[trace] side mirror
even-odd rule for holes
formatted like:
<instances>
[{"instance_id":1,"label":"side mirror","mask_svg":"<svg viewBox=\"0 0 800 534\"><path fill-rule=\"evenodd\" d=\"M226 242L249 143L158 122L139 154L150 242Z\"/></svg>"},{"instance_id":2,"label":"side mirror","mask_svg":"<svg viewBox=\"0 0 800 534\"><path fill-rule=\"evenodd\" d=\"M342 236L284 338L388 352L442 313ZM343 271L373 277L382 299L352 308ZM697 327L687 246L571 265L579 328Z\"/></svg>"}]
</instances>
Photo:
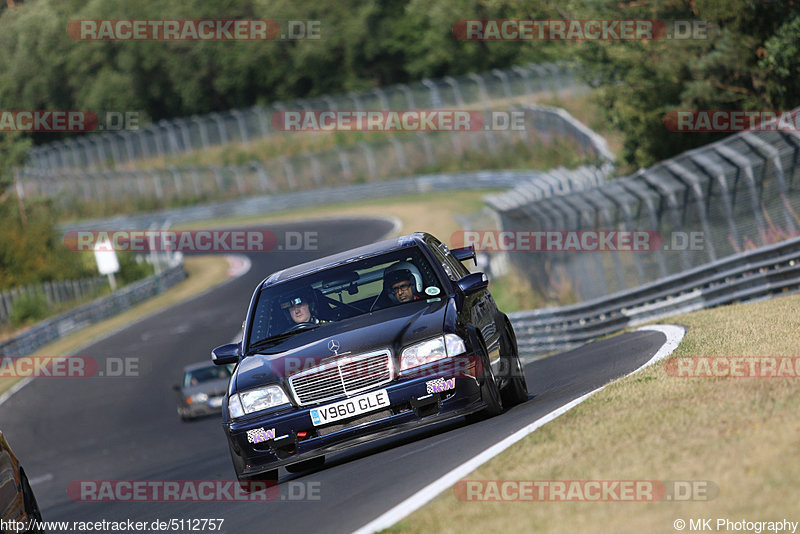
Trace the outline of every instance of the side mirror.
<instances>
[{"instance_id":1,"label":"side mirror","mask_svg":"<svg viewBox=\"0 0 800 534\"><path fill-rule=\"evenodd\" d=\"M181 389L182 388L178 385L176 384L172 386L172 389L179 392Z\"/></svg>"},{"instance_id":2,"label":"side mirror","mask_svg":"<svg viewBox=\"0 0 800 534\"><path fill-rule=\"evenodd\" d=\"M477 267L477 260L475 252L474 245L450 250L451 252L456 259L463 263L471 259Z\"/></svg>"},{"instance_id":3,"label":"side mirror","mask_svg":"<svg viewBox=\"0 0 800 534\"><path fill-rule=\"evenodd\" d=\"M458 280L456 283L458 287L464 295L470 295L475 293L488 287L488 279L485 274L481 272L472 273Z\"/></svg>"},{"instance_id":4,"label":"side mirror","mask_svg":"<svg viewBox=\"0 0 800 534\"><path fill-rule=\"evenodd\" d=\"M214 364L219 365L224 365L233 363L237 363L240 355L240 344L236 343L230 343L232 344L227 344L217 347L211 351L211 358Z\"/></svg>"}]
</instances>

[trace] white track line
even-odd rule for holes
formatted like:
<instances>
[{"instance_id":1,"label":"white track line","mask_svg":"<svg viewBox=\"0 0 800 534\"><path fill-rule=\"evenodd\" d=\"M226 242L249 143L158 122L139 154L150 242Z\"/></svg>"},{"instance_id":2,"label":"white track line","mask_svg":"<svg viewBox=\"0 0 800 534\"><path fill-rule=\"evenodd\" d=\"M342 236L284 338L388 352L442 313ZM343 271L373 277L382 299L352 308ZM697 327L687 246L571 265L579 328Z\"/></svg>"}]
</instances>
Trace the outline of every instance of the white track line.
<instances>
[{"instance_id":1,"label":"white track line","mask_svg":"<svg viewBox=\"0 0 800 534\"><path fill-rule=\"evenodd\" d=\"M354 534L369 534L388 528L426 504L442 492L486 462L542 426L568 411L607 386L601 386L540 418L458 466L364 526L356 530ZM685 334L684 328L673 325L649 325L636 330L652 330L661 332L667 337L666 341L650 360L626 376L629 376L663 359L675 350Z\"/></svg>"},{"instance_id":2,"label":"white track line","mask_svg":"<svg viewBox=\"0 0 800 534\"><path fill-rule=\"evenodd\" d=\"M27 377L17 382L5 392L0 396L0 406L6 402L12 396L18 391L20 390L32 380L31 378Z\"/></svg>"}]
</instances>

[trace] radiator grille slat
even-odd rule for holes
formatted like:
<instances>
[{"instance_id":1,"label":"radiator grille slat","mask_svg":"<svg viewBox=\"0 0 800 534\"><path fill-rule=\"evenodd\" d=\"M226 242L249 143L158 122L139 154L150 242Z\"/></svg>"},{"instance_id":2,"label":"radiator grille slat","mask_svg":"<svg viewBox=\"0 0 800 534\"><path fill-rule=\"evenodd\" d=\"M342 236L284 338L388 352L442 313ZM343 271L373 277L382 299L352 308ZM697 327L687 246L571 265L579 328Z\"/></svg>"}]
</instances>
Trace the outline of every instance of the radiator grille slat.
<instances>
[{"instance_id":1,"label":"radiator grille slat","mask_svg":"<svg viewBox=\"0 0 800 534\"><path fill-rule=\"evenodd\" d=\"M384 350L377 352L351 356L344 356L338 360L318 367L302 371L289 378L291 392L301 405L316 403L350 395L390 382L393 378L393 366L390 351Z\"/></svg>"}]
</instances>

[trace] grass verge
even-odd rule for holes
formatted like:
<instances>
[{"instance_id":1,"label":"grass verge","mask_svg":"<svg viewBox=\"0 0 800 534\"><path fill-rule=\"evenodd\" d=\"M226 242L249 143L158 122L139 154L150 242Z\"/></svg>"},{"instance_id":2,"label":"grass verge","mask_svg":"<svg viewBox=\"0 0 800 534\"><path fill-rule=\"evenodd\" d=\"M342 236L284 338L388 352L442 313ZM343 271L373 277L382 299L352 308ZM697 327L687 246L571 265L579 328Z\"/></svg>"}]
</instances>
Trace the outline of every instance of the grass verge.
<instances>
[{"instance_id":1,"label":"grass verge","mask_svg":"<svg viewBox=\"0 0 800 534\"><path fill-rule=\"evenodd\" d=\"M797 417L800 407L797 378L678 378L667 375L663 362L635 375L618 381L466 476L466 480L612 480L711 481L719 487L719 495L708 501L639 503L629 502L462 502L450 490L388 530L392 532L495 532L512 531L637 533L642 532L674 532L674 520L696 518L728 518L734 521L797 520L797 494L800 487L800 424ZM689 326L686 337L671 358L702 356L798 356L799 295L753 303L739 304L691 313L660 322L676 322Z\"/></svg>"}]
</instances>

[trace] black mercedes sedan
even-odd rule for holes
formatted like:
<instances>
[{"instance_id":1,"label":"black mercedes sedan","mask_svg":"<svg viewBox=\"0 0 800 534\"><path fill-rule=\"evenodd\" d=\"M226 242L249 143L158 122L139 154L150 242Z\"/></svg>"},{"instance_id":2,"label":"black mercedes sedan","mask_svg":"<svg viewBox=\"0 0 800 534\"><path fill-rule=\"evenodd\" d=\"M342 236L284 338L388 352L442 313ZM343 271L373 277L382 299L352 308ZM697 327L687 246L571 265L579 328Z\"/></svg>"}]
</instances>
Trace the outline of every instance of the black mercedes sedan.
<instances>
[{"instance_id":1,"label":"black mercedes sedan","mask_svg":"<svg viewBox=\"0 0 800 534\"><path fill-rule=\"evenodd\" d=\"M474 419L500 414L505 408L529 399L511 321L495 306L485 273L470 273L463 263L476 260L473 247L452 250L428 233L415 233L369 245L275 272L258 285L249 304L241 342L223 345L212 351L212 361L219 365L237 364L221 406L223 422L236 475L245 488L252 481L277 480L279 466L297 472L322 466L325 455L421 426L463 416Z\"/></svg>"}]
</instances>

